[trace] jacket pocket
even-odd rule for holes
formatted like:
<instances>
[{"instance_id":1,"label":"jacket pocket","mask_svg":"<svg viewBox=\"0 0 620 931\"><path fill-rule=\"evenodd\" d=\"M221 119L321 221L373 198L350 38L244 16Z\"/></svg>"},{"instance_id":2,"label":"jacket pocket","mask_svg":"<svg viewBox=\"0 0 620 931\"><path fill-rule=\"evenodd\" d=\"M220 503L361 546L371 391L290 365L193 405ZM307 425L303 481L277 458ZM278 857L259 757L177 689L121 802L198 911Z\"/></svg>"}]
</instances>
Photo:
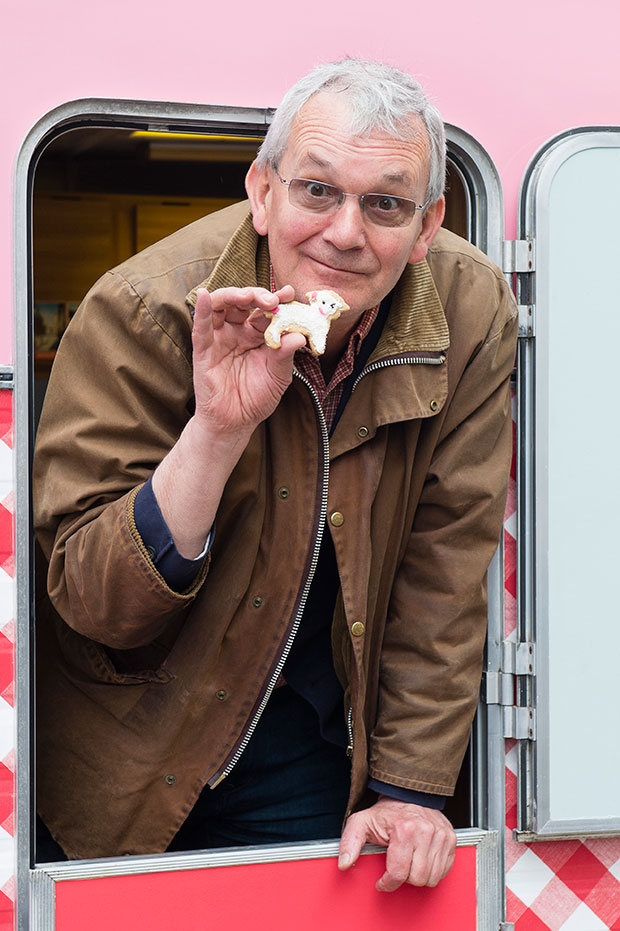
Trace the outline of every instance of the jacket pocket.
<instances>
[{"instance_id":1,"label":"jacket pocket","mask_svg":"<svg viewBox=\"0 0 620 931\"><path fill-rule=\"evenodd\" d=\"M45 700L53 700L56 689L73 691L73 702L83 704L85 699L122 722L149 688L162 689L176 677L164 665L169 655L169 648L159 641L143 646L127 650L111 649L72 630L56 615L51 624L41 621L38 626L37 664Z\"/></svg>"},{"instance_id":2,"label":"jacket pocket","mask_svg":"<svg viewBox=\"0 0 620 931\"><path fill-rule=\"evenodd\" d=\"M175 677L165 667L164 663L168 656L168 652L160 642L156 641L148 645L126 650L119 650L106 647L94 641L86 640L85 652L92 670L99 681L117 685L128 685L150 683L166 683Z\"/></svg>"}]
</instances>

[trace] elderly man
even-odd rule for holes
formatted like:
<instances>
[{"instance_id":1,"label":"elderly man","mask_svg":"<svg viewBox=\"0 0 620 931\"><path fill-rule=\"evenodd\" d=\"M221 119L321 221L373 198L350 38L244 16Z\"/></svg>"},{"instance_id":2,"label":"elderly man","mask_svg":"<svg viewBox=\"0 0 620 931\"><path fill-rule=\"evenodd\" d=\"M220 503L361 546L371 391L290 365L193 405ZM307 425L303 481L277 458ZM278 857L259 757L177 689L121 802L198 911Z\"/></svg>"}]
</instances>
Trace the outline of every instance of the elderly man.
<instances>
[{"instance_id":1,"label":"elderly man","mask_svg":"<svg viewBox=\"0 0 620 931\"><path fill-rule=\"evenodd\" d=\"M451 867L456 836L440 809L453 790L476 704L486 624L485 575L501 526L511 442L508 383L515 350L516 308L502 275L481 253L440 227L443 216L444 140L440 118L411 77L381 65L348 60L316 69L287 93L247 178L248 202L199 221L109 272L93 287L62 341L41 422L35 468L36 526L50 571L39 613L38 805L41 816L68 857L85 857L327 837L342 832L339 864L350 867L366 841L388 845L386 871L377 888L390 892L404 882L435 885ZM337 291L351 308L333 323L320 361L307 351L302 334L285 334L277 350L264 344L265 313L316 288Z\"/></svg>"}]
</instances>

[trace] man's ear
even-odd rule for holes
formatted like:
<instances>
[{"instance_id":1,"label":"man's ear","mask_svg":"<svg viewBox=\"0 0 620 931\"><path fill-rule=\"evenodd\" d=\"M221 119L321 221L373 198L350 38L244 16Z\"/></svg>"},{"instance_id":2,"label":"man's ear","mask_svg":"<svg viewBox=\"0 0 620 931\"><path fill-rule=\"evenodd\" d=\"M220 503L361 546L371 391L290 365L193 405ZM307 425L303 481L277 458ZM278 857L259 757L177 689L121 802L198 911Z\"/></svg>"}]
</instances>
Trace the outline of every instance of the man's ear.
<instances>
[{"instance_id":1,"label":"man's ear","mask_svg":"<svg viewBox=\"0 0 620 931\"><path fill-rule=\"evenodd\" d=\"M255 160L248 170L245 181L246 190L251 208L254 228L259 235L263 236L267 235L268 225L267 221L271 187L270 180L270 170L268 166L262 168L258 167Z\"/></svg>"},{"instance_id":2,"label":"man's ear","mask_svg":"<svg viewBox=\"0 0 620 931\"><path fill-rule=\"evenodd\" d=\"M422 227L414 246L408 261L411 265L423 260L426 256L429 247L443 221L445 213L445 199L443 195L442 197L428 207L422 219Z\"/></svg>"}]
</instances>

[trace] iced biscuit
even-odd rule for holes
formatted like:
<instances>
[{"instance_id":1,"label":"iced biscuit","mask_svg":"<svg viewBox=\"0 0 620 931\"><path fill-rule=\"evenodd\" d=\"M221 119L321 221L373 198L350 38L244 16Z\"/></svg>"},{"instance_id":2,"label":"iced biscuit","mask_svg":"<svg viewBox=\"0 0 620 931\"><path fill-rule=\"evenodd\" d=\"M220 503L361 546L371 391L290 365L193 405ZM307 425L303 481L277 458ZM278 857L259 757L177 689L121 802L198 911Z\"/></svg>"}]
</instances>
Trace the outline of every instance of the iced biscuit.
<instances>
[{"instance_id":1,"label":"iced biscuit","mask_svg":"<svg viewBox=\"0 0 620 931\"><path fill-rule=\"evenodd\" d=\"M317 356L324 353L331 321L336 319L350 308L336 292L327 290L307 292L308 304L295 301L278 305L274 311L264 311L265 315L272 319L264 334L266 344L271 348L278 348L281 343L281 334L287 332L299 332L306 336L313 354Z\"/></svg>"}]
</instances>

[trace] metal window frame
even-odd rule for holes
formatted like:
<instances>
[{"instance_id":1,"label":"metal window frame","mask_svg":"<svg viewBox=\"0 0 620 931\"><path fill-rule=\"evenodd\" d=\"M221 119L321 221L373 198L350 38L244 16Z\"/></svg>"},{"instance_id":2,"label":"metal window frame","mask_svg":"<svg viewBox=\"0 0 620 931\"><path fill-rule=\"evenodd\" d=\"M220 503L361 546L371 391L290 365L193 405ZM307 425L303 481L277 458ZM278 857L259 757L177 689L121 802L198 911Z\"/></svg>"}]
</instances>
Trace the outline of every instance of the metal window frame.
<instances>
[{"instance_id":1,"label":"metal window frame","mask_svg":"<svg viewBox=\"0 0 620 931\"><path fill-rule=\"evenodd\" d=\"M574 838L588 836L612 836L620 833L620 817L599 818L553 819L551 812L550 781L550 697L549 664L551 647L547 622L549 598L547 549L548 545L548 498L542 481L537 484L536 475L544 476L548 462L548 423L551 415L544 390L549 370L547 352L549 333L546 299L549 289L549 199L554 176L570 157L589 148L620 147L620 127L593 126L574 128L551 138L532 157L522 181L520 193L519 239L536 242L536 269L533 273L530 298L536 317L536 339L520 341L519 352L518 438L517 459L519 549L518 554L518 639L536 644L536 677L521 677L519 684L519 705L536 710L536 741L521 740L518 749L518 809L516 838L525 841Z\"/></svg>"},{"instance_id":2,"label":"metal window frame","mask_svg":"<svg viewBox=\"0 0 620 931\"><path fill-rule=\"evenodd\" d=\"M147 859L126 858L33 867L34 816L32 802L34 782L33 761L33 543L30 481L34 435L31 413L33 376L32 337L33 276L32 271L32 192L37 163L44 149L58 135L72 129L91 127L202 133L224 131L228 134L264 134L275 110L268 108L247 108L94 98L67 102L44 115L28 133L18 155L15 172L14 245L15 321L15 380L14 399L16 483L16 572L17 596L16 691L17 729L16 830L17 846L17 930L54 928L47 905L55 882L88 875L115 875L132 870L174 869L169 854ZM472 814L480 828L459 829L458 844L474 844L478 847L480 929L497 929L500 914L504 914L503 856L504 804L504 743L500 707L480 704L473 733L471 758L476 781L472 780ZM503 198L498 173L486 152L472 136L455 126L446 125L449 158L466 188L471 241L500 264L503 235ZM503 549L500 545L489 571L489 630L486 666L496 668L503 635ZM215 855L201 856L187 854L180 857L184 869L213 865ZM325 844L313 844L303 856L325 856ZM256 855L250 847L243 862L256 862Z\"/></svg>"},{"instance_id":3,"label":"metal window frame","mask_svg":"<svg viewBox=\"0 0 620 931\"><path fill-rule=\"evenodd\" d=\"M334 857L338 856L338 841L325 841L310 843L179 854L164 854L147 857L125 857L118 861L90 860L67 864L51 864L40 867L33 874L33 902L30 931L55 931L55 895L57 883L105 877L207 869L256 863L270 863ZM458 832L457 847L476 847L477 906L477 928L481 931L496 931L499 926L498 905L501 878L498 862L499 834L492 832L465 829ZM367 845L361 853L365 855L382 852L382 848Z\"/></svg>"}]
</instances>

